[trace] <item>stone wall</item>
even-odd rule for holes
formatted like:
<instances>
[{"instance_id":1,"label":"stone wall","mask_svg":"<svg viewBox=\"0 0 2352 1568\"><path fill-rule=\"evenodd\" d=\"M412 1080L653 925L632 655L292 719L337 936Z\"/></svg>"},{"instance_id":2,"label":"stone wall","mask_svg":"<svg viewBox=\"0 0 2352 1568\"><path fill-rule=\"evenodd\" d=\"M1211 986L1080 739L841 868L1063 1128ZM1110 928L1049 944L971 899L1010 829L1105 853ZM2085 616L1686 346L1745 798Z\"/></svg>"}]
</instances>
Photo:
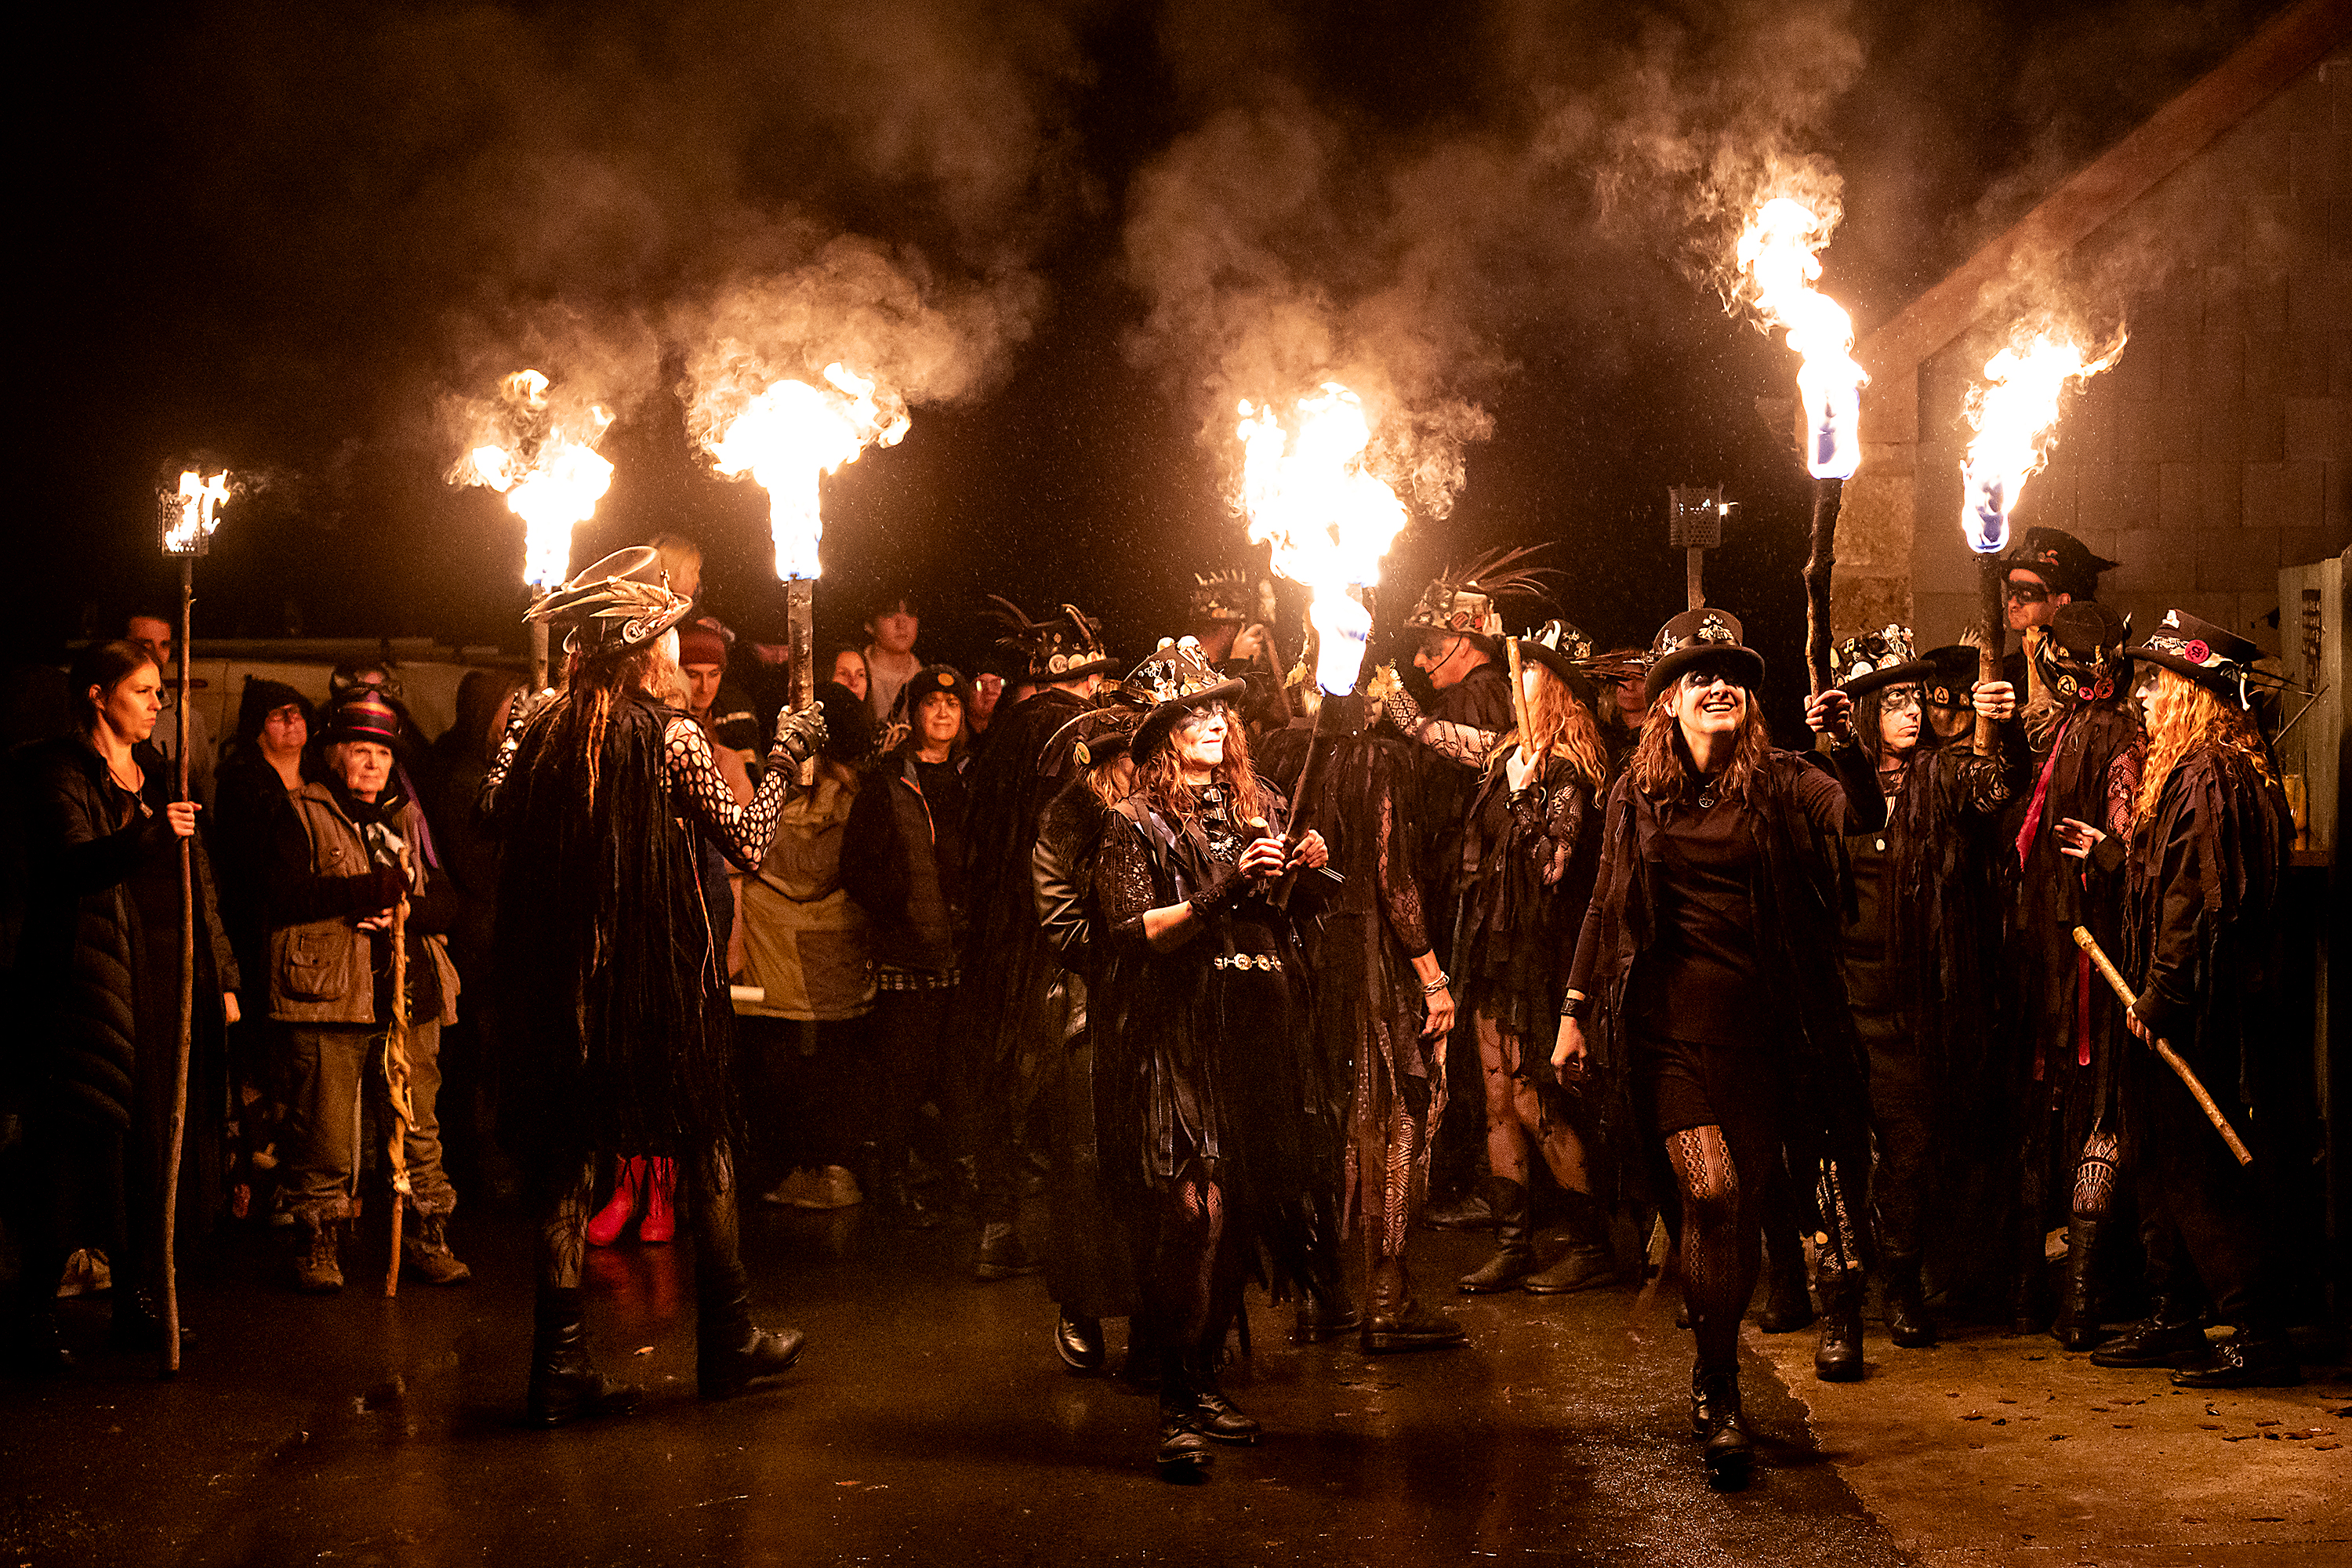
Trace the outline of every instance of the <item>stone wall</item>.
<instances>
[{"instance_id":1,"label":"stone wall","mask_svg":"<svg viewBox=\"0 0 2352 1568\"><path fill-rule=\"evenodd\" d=\"M2145 629L2175 605L2242 631L2276 653L2277 568L2326 558L2352 544L2352 48L2338 48L2093 234L2066 258L2069 272L2094 281L2092 296L2126 299L2130 341L2120 362L2066 405L2051 465L2028 484L2011 523L2061 526L2122 565L2105 578L2101 595ZM1909 604L1923 647L1952 641L1979 605L1975 560L1963 546L1958 524L1965 392L1998 343L2003 321L1985 321L1920 364L1916 470L1877 481L1895 494L1854 497L1858 576L1900 548L1901 524L1909 522ZM1883 574L1839 606L1841 630L1860 626L1895 601Z\"/></svg>"}]
</instances>

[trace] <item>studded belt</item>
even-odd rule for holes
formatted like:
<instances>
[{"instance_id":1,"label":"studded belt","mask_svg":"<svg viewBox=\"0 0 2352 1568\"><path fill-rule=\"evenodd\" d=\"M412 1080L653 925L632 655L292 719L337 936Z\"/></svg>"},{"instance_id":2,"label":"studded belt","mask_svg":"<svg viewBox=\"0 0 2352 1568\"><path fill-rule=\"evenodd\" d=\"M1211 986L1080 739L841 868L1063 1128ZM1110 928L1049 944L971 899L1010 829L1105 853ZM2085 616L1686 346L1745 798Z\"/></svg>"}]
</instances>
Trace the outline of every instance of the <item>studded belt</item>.
<instances>
[{"instance_id":1,"label":"studded belt","mask_svg":"<svg viewBox=\"0 0 2352 1568\"><path fill-rule=\"evenodd\" d=\"M1245 970L1257 970L1266 972L1280 972L1283 966L1280 958L1271 954L1237 953L1229 955L1221 955L1213 959L1213 966L1219 969Z\"/></svg>"}]
</instances>

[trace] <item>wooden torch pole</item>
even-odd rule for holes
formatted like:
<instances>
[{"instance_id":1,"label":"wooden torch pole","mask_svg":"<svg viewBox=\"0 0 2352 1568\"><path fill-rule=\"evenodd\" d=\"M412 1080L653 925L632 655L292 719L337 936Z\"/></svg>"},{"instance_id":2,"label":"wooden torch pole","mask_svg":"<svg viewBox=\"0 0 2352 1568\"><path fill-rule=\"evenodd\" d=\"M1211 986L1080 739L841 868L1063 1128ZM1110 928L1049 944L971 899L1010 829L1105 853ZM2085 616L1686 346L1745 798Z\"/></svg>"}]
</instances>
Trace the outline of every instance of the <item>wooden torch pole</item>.
<instances>
[{"instance_id":1,"label":"wooden torch pole","mask_svg":"<svg viewBox=\"0 0 2352 1568\"><path fill-rule=\"evenodd\" d=\"M175 1065L162 1208L161 1264L163 1313L162 1376L174 1377L180 1367L180 1327L175 1260L176 1205L185 1127L193 1034L196 910L193 863L194 838L178 838L182 910L179 969L180 990ZM182 590L177 647L176 790L180 801L190 800L190 646L192 621L194 555L181 556Z\"/></svg>"}]
</instances>

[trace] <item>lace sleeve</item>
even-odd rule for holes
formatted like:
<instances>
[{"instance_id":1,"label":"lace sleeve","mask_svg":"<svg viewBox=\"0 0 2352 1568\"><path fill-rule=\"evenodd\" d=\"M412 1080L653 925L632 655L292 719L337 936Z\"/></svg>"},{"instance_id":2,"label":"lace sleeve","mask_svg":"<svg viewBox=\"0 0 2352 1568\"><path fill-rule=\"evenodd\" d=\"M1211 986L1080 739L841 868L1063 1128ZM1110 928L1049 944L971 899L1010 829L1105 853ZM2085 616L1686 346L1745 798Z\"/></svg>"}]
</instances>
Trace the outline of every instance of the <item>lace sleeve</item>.
<instances>
[{"instance_id":1,"label":"lace sleeve","mask_svg":"<svg viewBox=\"0 0 2352 1568\"><path fill-rule=\"evenodd\" d=\"M1539 842L1543 849L1541 869L1543 886L1556 887L1573 860L1590 817L1588 792L1571 780L1561 780L1552 790L1545 816L1544 833Z\"/></svg>"},{"instance_id":2,"label":"lace sleeve","mask_svg":"<svg viewBox=\"0 0 2352 1568\"><path fill-rule=\"evenodd\" d=\"M1411 694L1400 686L1383 698L1382 717L1398 731L1453 760L1473 767L1482 767L1504 736L1498 731L1482 730L1460 722L1427 717Z\"/></svg>"},{"instance_id":3,"label":"lace sleeve","mask_svg":"<svg viewBox=\"0 0 2352 1568\"><path fill-rule=\"evenodd\" d=\"M1378 813L1375 873L1383 912L1396 939L1409 955L1416 958L1431 950L1420 887L1408 857L1401 863L1391 853L1392 839L1399 825L1392 792L1383 792Z\"/></svg>"},{"instance_id":4,"label":"lace sleeve","mask_svg":"<svg viewBox=\"0 0 2352 1568\"><path fill-rule=\"evenodd\" d=\"M524 692L518 690L510 702L508 724L486 772L477 795L476 809L478 820L489 821L495 817L505 780L519 752L521 738L532 709Z\"/></svg>"},{"instance_id":5,"label":"lace sleeve","mask_svg":"<svg viewBox=\"0 0 2352 1568\"><path fill-rule=\"evenodd\" d=\"M716 843L731 862L746 871L756 870L771 846L792 775L790 768L771 768L747 804L739 804L698 725L683 717L671 720L665 731L664 767L672 799L681 812Z\"/></svg>"},{"instance_id":6,"label":"lace sleeve","mask_svg":"<svg viewBox=\"0 0 2352 1568\"><path fill-rule=\"evenodd\" d=\"M2130 837L2137 797L2139 792L2143 763L2142 746L2137 743L2119 752L2110 762L2105 780L2105 828L2115 838L2125 839Z\"/></svg>"},{"instance_id":7,"label":"lace sleeve","mask_svg":"<svg viewBox=\"0 0 2352 1568\"><path fill-rule=\"evenodd\" d=\"M1143 931L1144 915L1151 907L1155 890L1150 859L1141 838L1130 822L1115 813L1107 825L1096 868L1096 898L1105 924L1116 941L1140 946L1148 942Z\"/></svg>"}]
</instances>

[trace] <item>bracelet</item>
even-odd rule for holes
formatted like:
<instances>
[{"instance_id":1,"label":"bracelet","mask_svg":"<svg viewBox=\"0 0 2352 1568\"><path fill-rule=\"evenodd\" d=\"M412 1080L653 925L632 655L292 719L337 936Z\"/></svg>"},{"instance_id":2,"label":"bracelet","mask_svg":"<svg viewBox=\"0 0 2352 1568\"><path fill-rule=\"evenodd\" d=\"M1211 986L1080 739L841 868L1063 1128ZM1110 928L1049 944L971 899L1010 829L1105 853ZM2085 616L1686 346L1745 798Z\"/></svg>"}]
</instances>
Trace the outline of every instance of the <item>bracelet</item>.
<instances>
[{"instance_id":1,"label":"bracelet","mask_svg":"<svg viewBox=\"0 0 2352 1568\"><path fill-rule=\"evenodd\" d=\"M1431 995L1446 989L1450 984L1450 977L1441 970L1439 975L1423 987L1423 994Z\"/></svg>"}]
</instances>

